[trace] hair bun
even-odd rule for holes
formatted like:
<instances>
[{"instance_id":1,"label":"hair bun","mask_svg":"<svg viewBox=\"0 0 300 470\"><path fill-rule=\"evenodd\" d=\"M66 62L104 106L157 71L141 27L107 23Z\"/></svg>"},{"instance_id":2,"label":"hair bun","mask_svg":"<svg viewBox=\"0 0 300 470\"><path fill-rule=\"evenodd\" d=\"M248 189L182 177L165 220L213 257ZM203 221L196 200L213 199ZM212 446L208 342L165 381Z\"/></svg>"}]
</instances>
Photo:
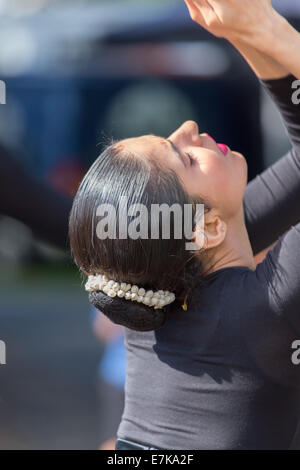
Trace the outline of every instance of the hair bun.
<instances>
[{"instance_id":1,"label":"hair bun","mask_svg":"<svg viewBox=\"0 0 300 470\"><path fill-rule=\"evenodd\" d=\"M108 318L114 323L136 331L151 331L163 327L167 320L168 314L168 306L162 309L154 309L143 304L134 302L129 302L126 300L118 297L112 298L101 291L93 291L89 293L89 301Z\"/></svg>"}]
</instances>

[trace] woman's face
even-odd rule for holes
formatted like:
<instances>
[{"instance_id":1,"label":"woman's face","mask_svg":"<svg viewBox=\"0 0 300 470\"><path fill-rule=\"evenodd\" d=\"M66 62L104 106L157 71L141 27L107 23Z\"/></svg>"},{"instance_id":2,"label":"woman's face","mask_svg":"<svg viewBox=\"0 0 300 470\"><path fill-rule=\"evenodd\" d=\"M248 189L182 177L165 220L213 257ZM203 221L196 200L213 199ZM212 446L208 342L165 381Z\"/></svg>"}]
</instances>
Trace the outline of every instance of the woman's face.
<instances>
[{"instance_id":1,"label":"woman's face","mask_svg":"<svg viewBox=\"0 0 300 470\"><path fill-rule=\"evenodd\" d=\"M180 127L167 139L150 135L124 140L118 144L141 158L147 155L152 159L156 160L159 164L174 170L182 182L189 195L200 197L211 207L215 208L225 220L231 218L240 210L247 181L247 165L243 156L239 153L231 151L228 147L222 144L218 144L207 134L199 134L198 125L192 121L187 121Z\"/></svg>"}]
</instances>

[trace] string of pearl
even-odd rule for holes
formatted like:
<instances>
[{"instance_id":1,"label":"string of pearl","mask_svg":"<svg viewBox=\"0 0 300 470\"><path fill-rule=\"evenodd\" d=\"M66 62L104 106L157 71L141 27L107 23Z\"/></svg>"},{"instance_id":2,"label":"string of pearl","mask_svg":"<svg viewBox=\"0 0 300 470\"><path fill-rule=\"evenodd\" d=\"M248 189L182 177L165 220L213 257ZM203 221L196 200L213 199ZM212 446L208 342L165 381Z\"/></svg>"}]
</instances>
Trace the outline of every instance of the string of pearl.
<instances>
[{"instance_id":1,"label":"string of pearl","mask_svg":"<svg viewBox=\"0 0 300 470\"><path fill-rule=\"evenodd\" d=\"M161 309L175 300L175 294L168 291L161 290L154 292L151 290L146 291L146 290L135 285L124 283L119 283L108 279L107 276L99 274L94 276L89 276L84 289L89 292L100 290L110 297L112 298L117 297L141 303L150 307L154 307L154 309Z\"/></svg>"}]
</instances>

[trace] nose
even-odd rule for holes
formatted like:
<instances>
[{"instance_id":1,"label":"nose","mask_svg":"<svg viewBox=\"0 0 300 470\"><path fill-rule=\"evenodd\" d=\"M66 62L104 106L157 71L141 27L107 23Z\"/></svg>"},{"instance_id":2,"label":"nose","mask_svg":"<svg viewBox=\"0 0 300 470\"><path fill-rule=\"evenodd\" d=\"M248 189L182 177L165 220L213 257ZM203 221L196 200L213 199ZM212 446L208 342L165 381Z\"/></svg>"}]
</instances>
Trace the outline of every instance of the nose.
<instances>
[{"instance_id":1,"label":"nose","mask_svg":"<svg viewBox=\"0 0 300 470\"><path fill-rule=\"evenodd\" d=\"M173 141L179 143L179 142L188 144L193 145L201 145L201 138L199 134L199 129L198 124L194 121L190 120L183 123L170 137Z\"/></svg>"},{"instance_id":2,"label":"nose","mask_svg":"<svg viewBox=\"0 0 300 470\"><path fill-rule=\"evenodd\" d=\"M182 125L183 131L192 134L199 134L199 129L198 124L194 121L190 120L188 121L187 121Z\"/></svg>"}]
</instances>

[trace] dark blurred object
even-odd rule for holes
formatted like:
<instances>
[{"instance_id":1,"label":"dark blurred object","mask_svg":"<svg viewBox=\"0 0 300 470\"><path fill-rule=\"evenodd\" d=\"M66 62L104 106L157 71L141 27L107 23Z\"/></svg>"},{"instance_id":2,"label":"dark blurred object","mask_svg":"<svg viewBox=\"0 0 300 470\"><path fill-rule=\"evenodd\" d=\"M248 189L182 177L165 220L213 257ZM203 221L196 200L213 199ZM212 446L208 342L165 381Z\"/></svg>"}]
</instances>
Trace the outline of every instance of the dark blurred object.
<instances>
[{"instance_id":1,"label":"dark blurred object","mask_svg":"<svg viewBox=\"0 0 300 470\"><path fill-rule=\"evenodd\" d=\"M105 144L111 137L120 138L150 133L166 136L175 130L184 120L193 119L197 121L202 132L207 131L218 140L245 154L249 163L249 175L250 179L263 169L262 142L259 118L259 86L238 54L224 41L213 38L190 20L185 4L182 0L175 2L86 2L82 4L57 2L31 15L0 21L0 43L6 44L2 56L0 47L0 72L7 83L6 125L2 136L13 144L21 158L31 170L43 175L53 175L61 165L74 167L76 160L80 168L87 168L102 149L95 149L97 143Z\"/></svg>"},{"instance_id":2,"label":"dark blurred object","mask_svg":"<svg viewBox=\"0 0 300 470\"><path fill-rule=\"evenodd\" d=\"M279 0L273 0L272 3L273 7L277 10L282 14L289 17L290 18L300 18L300 4L298 0L283 0L285 1Z\"/></svg>"},{"instance_id":3,"label":"dark blurred object","mask_svg":"<svg viewBox=\"0 0 300 470\"><path fill-rule=\"evenodd\" d=\"M0 145L0 213L16 219L27 225L38 235L44 240L48 242L64 249L67 249L68 225L68 219L72 201L71 199L59 193L43 182L36 179L30 175L18 164L4 147Z\"/></svg>"}]
</instances>

